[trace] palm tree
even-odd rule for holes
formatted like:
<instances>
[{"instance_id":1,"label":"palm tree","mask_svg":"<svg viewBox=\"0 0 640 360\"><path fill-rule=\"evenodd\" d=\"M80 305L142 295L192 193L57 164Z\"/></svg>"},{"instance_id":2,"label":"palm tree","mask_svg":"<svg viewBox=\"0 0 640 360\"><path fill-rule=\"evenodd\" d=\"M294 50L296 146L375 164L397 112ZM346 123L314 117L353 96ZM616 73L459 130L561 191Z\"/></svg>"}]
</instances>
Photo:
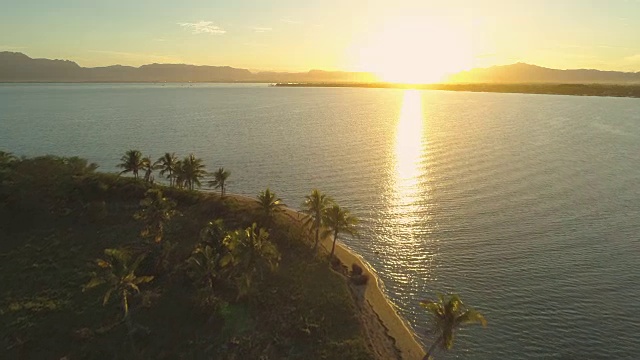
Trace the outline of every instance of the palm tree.
<instances>
[{"instance_id":1,"label":"palm tree","mask_svg":"<svg viewBox=\"0 0 640 360\"><path fill-rule=\"evenodd\" d=\"M184 188L185 182L185 180L183 168L183 161L179 159L176 163L173 175L174 179L174 185L180 189Z\"/></svg>"},{"instance_id":2,"label":"palm tree","mask_svg":"<svg viewBox=\"0 0 640 360\"><path fill-rule=\"evenodd\" d=\"M419 304L429 311L433 322L433 332L436 337L434 342L428 350L423 360L430 359L432 352L439 347L444 350L450 350L452 347L456 330L462 325L467 324L479 323L486 327L487 322L481 313L465 306L458 295L454 294L446 296L438 293L438 300L424 300Z\"/></svg>"},{"instance_id":3,"label":"palm tree","mask_svg":"<svg viewBox=\"0 0 640 360\"><path fill-rule=\"evenodd\" d=\"M252 282L254 275L263 276L265 270L269 270L274 271L277 267L280 259L280 255L275 245L270 241L268 232L263 228L257 229L257 224L253 222L252 226L242 230L237 230L229 233L225 239L225 243L230 253L230 263L233 267L236 274L236 279L239 293L239 297L246 295L250 291ZM222 266L227 264L224 258Z\"/></svg>"},{"instance_id":4,"label":"palm tree","mask_svg":"<svg viewBox=\"0 0 640 360\"><path fill-rule=\"evenodd\" d=\"M84 290L90 289L104 284L108 286L103 299L103 305L107 305L113 293L119 297L121 302L125 320L128 320L129 310L129 299L132 294L140 292L139 285L153 281L153 276L137 276L135 273L138 267L144 258L144 254L139 256L132 263L130 254L124 250L120 249L105 249L104 252L106 259L97 259L96 262L101 273L92 273L92 279L84 286Z\"/></svg>"},{"instance_id":5,"label":"palm tree","mask_svg":"<svg viewBox=\"0 0 640 360\"><path fill-rule=\"evenodd\" d=\"M322 215L332 202L332 199L316 189L314 189L309 195L305 196L305 199L302 205L302 212L308 216L307 220L304 222L305 226L311 224L313 229L315 229L315 239L314 250L316 250L319 242L319 234L322 223Z\"/></svg>"},{"instance_id":6,"label":"palm tree","mask_svg":"<svg viewBox=\"0 0 640 360\"><path fill-rule=\"evenodd\" d=\"M125 154L121 159L121 163L117 165L118 167L124 169L120 174L131 172L133 173L135 178L137 179L139 170L142 168L143 164L142 153L137 150L128 150Z\"/></svg>"},{"instance_id":7,"label":"palm tree","mask_svg":"<svg viewBox=\"0 0 640 360\"><path fill-rule=\"evenodd\" d=\"M224 197L225 191L225 183L229 176L230 176L230 172L229 171L225 171L223 167L220 167L217 171L213 173L214 179L215 180L209 181L209 185L210 187L219 188L221 189L221 197Z\"/></svg>"},{"instance_id":8,"label":"palm tree","mask_svg":"<svg viewBox=\"0 0 640 360\"><path fill-rule=\"evenodd\" d=\"M335 250L336 241L339 233L345 233L356 236L357 232L355 227L358 223L358 219L350 214L349 210L343 209L337 204L332 204L334 205L326 209L323 215L323 222L326 227L322 237L332 235L333 235L333 242L330 257L332 260Z\"/></svg>"},{"instance_id":9,"label":"palm tree","mask_svg":"<svg viewBox=\"0 0 640 360\"><path fill-rule=\"evenodd\" d=\"M282 211L282 209L285 205L280 198L276 197L275 193L271 192L269 188L265 189L267 190L261 192L257 197L257 202L259 205L262 217L267 224L270 224L273 216L277 212Z\"/></svg>"},{"instance_id":10,"label":"palm tree","mask_svg":"<svg viewBox=\"0 0 640 360\"><path fill-rule=\"evenodd\" d=\"M212 247L208 245L196 247L189 259L187 261L188 267L189 265L190 274L197 283L202 283L209 292L213 292L215 282L218 276L220 267L220 254L215 251Z\"/></svg>"},{"instance_id":11,"label":"palm tree","mask_svg":"<svg viewBox=\"0 0 640 360\"><path fill-rule=\"evenodd\" d=\"M152 162L149 156L142 158L142 163L141 170L145 170L144 180L147 182L152 182L152 176L151 178L152 173L156 168L155 163Z\"/></svg>"},{"instance_id":12,"label":"palm tree","mask_svg":"<svg viewBox=\"0 0 640 360\"><path fill-rule=\"evenodd\" d=\"M169 174L166 176L170 182L170 186L173 186L174 182L174 174L178 165L179 160L174 153L166 153L155 162L156 168L160 170L159 174L162 176Z\"/></svg>"},{"instance_id":13,"label":"palm tree","mask_svg":"<svg viewBox=\"0 0 640 360\"><path fill-rule=\"evenodd\" d=\"M156 243L160 243L164 234L164 228L166 224L171 218L177 214L177 211L175 210L176 204L172 201L163 196L162 192L157 189L151 189L146 192L146 196L140 203L140 209L134 215L134 219L140 220L144 223L144 227L140 234L144 238L152 238Z\"/></svg>"},{"instance_id":14,"label":"palm tree","mask_svg":"<svg viewBox=\"0 0 640 360\"><path fill-rule=\"evenodd\" d=\"M225 240L228 234L225 230L222 218L207 223L200 233L200 242L196 247L188 261L192 274L196 281L204 283L210 291L213 289L214 283L219 276L223 268L230 264L231 258Z\"/></svg>"},{"instance_id":15,"label":"palm tree","mask_svg":"<svg viewBox=\"0 0 640 360\"><path fill-rule=\"evenodd\" d=\"M205 166L200 158L196 158L194 154L190 154L181 162L180 173L182 180L189 190L193 190L196 185L199 187L201 186L200 179L202 179L206 174Z\"/></svg>"}]
</instances>

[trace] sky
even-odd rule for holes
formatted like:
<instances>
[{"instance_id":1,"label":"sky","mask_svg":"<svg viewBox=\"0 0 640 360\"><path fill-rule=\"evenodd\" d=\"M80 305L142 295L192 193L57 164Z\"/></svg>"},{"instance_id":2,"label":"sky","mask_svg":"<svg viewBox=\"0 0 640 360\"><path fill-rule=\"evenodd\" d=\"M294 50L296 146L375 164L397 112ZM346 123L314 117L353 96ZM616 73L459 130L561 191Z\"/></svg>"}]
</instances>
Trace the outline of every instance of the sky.
<instances>
[{"instance_id":1,"label":"sky","mask_svg":"<svg viewBox=\"0 0 640 360\"><path fill-rule=\"evenodd\" d=\"M424 76L487 66L523 62L554 68L594 68L606 70L640 71L640 0L441 0L342 0L238 0L230 1L208 0L106 0L94 2L87 0L0 0L0 51L18 51L36 58L69 59L88 67L118 64L138 66L149 63L184 63L204 65L226 65L254 70L305 71L312 69L360 71L371 71L401 77L398 67L412 72L427 67L434 70Z\"/></svg>"}]
</instances>

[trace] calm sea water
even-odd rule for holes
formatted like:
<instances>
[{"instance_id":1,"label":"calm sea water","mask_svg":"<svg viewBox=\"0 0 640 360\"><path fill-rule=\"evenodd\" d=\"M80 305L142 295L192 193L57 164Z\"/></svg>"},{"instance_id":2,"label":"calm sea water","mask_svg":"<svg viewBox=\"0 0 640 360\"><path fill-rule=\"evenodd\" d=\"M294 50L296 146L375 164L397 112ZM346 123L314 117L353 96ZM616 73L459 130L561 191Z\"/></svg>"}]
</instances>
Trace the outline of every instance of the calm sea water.
<instances>
[{"instance_id":1,"label":"calm sea water","mask_svg":"<svg viewBox=\"0 0 640 360\"><path fill-rule=\"evenodd\" d=\"M442 358L479 359L637 359L640 353L640 103L637 99L397 90L385 89L275 88L259 85L154 85L58 84L4 85L0 85L0 148L21 155L79 155L98 163L103 171L116 171L115 166L125 149L138 148L155 159L167 151L184 155L193 152L204 159L211 170L223 165L232 172L228 191L252 195L269 186L294 208L314 186L326 192L362 219L361 237L343 241L370 262L383 281L387 294L420 336L426 333L426 316L417 303L440 292L456 292L487 316L489 327L462 330L453 351Z\"/></svg>"}]
</instances>

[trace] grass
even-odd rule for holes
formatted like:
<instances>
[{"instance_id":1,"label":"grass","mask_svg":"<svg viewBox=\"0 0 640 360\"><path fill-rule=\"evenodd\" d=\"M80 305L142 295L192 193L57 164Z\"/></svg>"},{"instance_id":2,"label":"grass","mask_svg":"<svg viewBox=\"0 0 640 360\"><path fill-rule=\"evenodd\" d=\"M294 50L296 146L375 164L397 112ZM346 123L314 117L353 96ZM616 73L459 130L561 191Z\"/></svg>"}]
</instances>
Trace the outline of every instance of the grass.
<instances>
[{"instance_id":1,"label":"grass","mask_svg":"<svg viewBox=\"0 0 640 360\"><path fill-rule=\"evenodd\" d=\"M249 226L254 220L255 210L250 202L186 191L164 188L165 195L175 200L182 215L173 219L167 228L164 240L178 244L170 260L171 270L159 275L132 300L132 316L136 331L131 332L122 320L122 312L116 301L102 305L103 292L96 290L82 291L95 267L94 259L102 256L105 248L142 246L138 235L142 225L132 219L148 185L137 181L105 174L58 176L48 184L42 178L43 174L29 170L28 174L38 174L37 182L28 176L11 177L0 184L0 279L3 290L0 296L0 350L6 358L131 359L219 358L224 359L368 359L373 357L366 344L355 306L344 278L329 269L325 260L314 255L305 231L285 216L279 217L270 234L281 254L280 267L254 284L252 296L238 301L224 288L217 290L222 304L218 307L208 307L198 303L198 291L182 270L182 265L197 242L200 230L207 221L221 217L229 229ZM87 204L105 201L104 211L97 216ZM11 194L31 194L25 201ZM139 273L144 276L149 267L141 266ZM57 171L53 166L46 171Z\"/></svg>"}]
</instances>

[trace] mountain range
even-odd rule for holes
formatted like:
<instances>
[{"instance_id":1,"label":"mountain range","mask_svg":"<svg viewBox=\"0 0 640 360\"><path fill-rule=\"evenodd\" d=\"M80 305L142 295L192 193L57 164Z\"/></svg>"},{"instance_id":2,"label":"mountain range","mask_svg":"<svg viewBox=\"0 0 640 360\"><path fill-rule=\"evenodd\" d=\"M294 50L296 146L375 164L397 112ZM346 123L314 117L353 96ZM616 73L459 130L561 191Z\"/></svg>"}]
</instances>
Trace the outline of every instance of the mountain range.
<instances>
[{"instance_id":1,"label":"mountain range","mask_svg":"<svg viewBox=\"0 0 640 360\"><path fill-rule=\"evenodd\" d=\"M374 83L380 81L373 73L312 70L307 72L252 72L246 69L223 66L201 66L182 64L151 64L138 67L118 65L92 68L82 67L70 60L33 59L22 53L12 52L0 52L0 82L250 82L309 83ZM448 82L457 83L545 83L588 84L592 83L609 84L640 84L640 72L622 72L587 69L567 70L552 69L521 63L516 64L473 69L449 76Z\"/></svg>"},{"instance_id":2,"label":"mountain range","mask_svg":"<svg viewBox=\"0 0 640 360\"><path fill-rule=\"evenodd\" d=\"M460 72L449 77L448 82L457 83L497 83L501 84L512 83L552 83L575 84L635 84L640 83L640 72L630 72L606 71L591 69L573 69L565 70L553 69L522 63L518 63L510 65L496 66L486 68L478 68L467 71Z\"/></svg>"}]
</instances>

